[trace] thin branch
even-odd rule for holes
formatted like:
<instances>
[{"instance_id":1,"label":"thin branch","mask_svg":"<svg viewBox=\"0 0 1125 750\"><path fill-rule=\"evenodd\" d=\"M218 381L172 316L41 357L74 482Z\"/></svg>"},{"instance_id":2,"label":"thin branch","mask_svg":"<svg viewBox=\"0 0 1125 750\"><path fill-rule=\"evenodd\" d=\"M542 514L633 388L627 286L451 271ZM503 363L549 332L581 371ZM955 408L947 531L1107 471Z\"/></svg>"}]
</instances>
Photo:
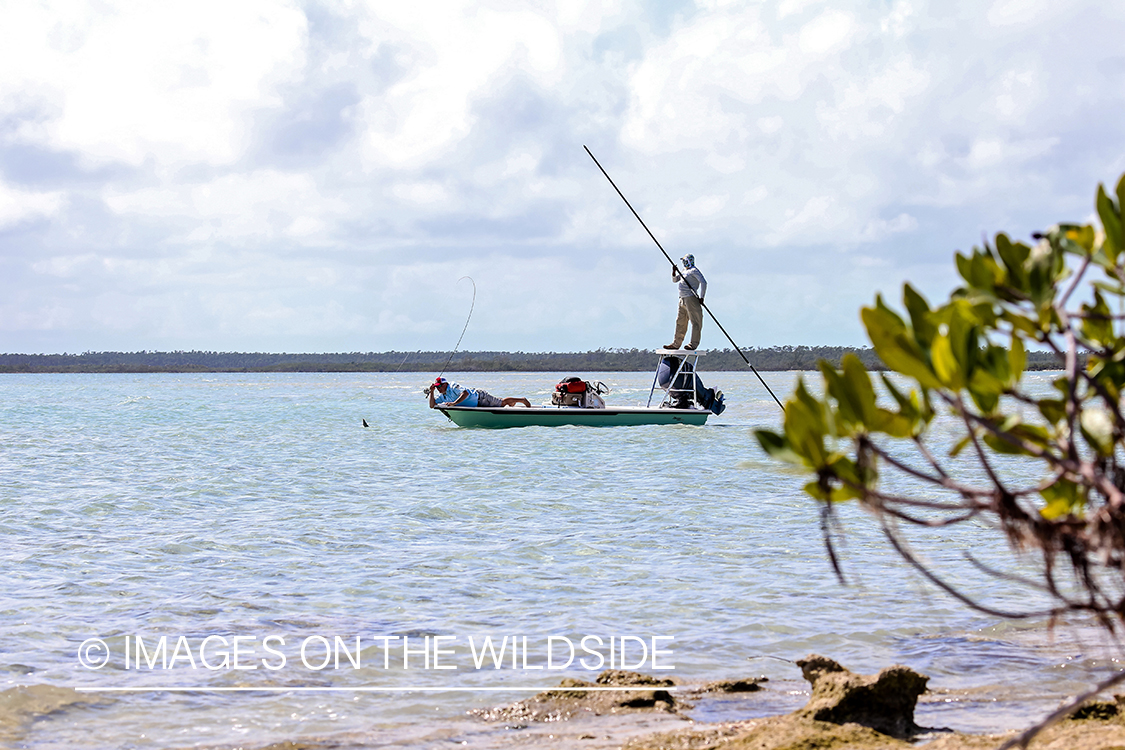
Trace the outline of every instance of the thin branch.
<instances>
[{"instance_id":1,"label":"thin branch","mask_svg":"<svg viewBox=\"0 0 1125 750\"><path fill-rule=\"evenodd\" d=\"M1070 296L1075 290L1088 269L1092 258L1092 254L1088 254L1083 257L1081 267L1077 270L1070 286L1058 301L1056 306L1060 308L1064 308Z\"/></svg>"},{"instance_id":2,"label":"thin branch","mask_svg":"<svg viewBox=\"0 0 1125 750\"><path fill-rule=\"evenodd\" d=\"M921 480L938 485L965 496L991 495L991 490L977 490L957 483L945 476L937 477L928 474L903 463L894 457L876 443L868 441L867 445L885 461L901 471Z\"/></svg>"},{"instance_id":3,"label":"thin branch","mask_svg":"<svg viewBox=\"0 0 1125 750\"><path fill-rule=\"evenodd\" d=\"M1067 314L1071 318L1095 320L1125 320L1125 314L1111 314L1107 315L1102 313L1090 314L1072 311Z\"/></svg>"},{"instance_id":4,"label":"thin branch","mask_svg":"<svg viewBox=\"0 0 1125 750\"><path fill-rule=\"evenodd\" d=\"M966 410L960 413L963 418L970 420L998 437L1032 456L1046 461L1056 467L1077 473L1079 467L1077 463L1054 455L1034 444L1021 439L1006 431L1002 430L991 421ZM955 408L954 398L939 392L939 396L950 406Z\"/></svg>"},{"instance_id":5,"label":"thin branch","mask_svg":"<svg viewBox=\"0 0 1125 750\"><path fill-rule=\"evenodd\" d=\"M1050 593L1049 587L1036 581L1013 574L1000 571L986 565L978 560L970 552L964 552L963 555L973 565L983 572L998 579L1013 582L1031 588L1039 590L1045 593Z\"/></svg>"},{"instance_id":6,"label":"thin branch","mask_svg":"<svg viewBox=\"0 0 1125 750\"><path fill-rule=\"evenodd\" d=\"M834 571L838 579L843 586L848 584L843 574L841 566L832 541L831 526L831 522L834 520L832 511L830 501L825 501L821 511L821 528L828 555Z\"/></svg>"},{"instance_id":7,"label":"thin branch","mask_svg":"<svg viewBox=\"0 0 1125 750\"><path fill-rule=\"evenodd\" d=\"M948 478L948 474L944 469L937 461L918 435L912 438L916 447L923 456L938 473L943 478Z\"/></svg>"},{"instance_id":8,"label":"thin branch","mask_svg":"<svg viewBox=\"0 0 1125 750\"><path fill-rule=\"evenodd\" d=\"M979 510L971 510L960 516L950 517L939 519L928 520L915 517L892 507L880 506L880 511L916 525L931 528L941 528L970 520L979 514Z\"/></svg>"},{"instance_id":9,"label":"thin branch","mask_svg":"<svg viewBox=\"0 0 1125 750\"><path fill-rule=\"evenodd\" d=\"M1121 412L1118 400L1109 394L1102 383L1085 369L1080 372L1081 377L1086 381L1088 385L1094 389L1102 399L1103 403L1113 412L1119 430L1125 423L1125 416ZM1102 357L1108 360L1110 357Z\"/></svg>"},{"instance_id":10,"label":"thin branch","mask_svg":"<svg viewBox=\"0 0 1125 750\"><path fill-rule=\"evenodd\" d=\"M990 503L981 503L975 500L975 496L967 497L965 502L959 503L945 503L937 501L921 500L885 492L857 484L840 478L841 483L848 487L864 494L865 501L869 498L875 498L879 506L899 505L945 512L963 512L970 511L974 513L990 508ZM981 493L981 496L991 498L991 496Z\"/></svg>"},{"instance_id":11,"label":"thin branch","mask_svg":"<svg viewBox=\"0 0 1125 750\"><path fill-rule=\"evenodd\" d=\"M1125 681L1125 670L1099 683L1095 687L1054 711L1044 719L1017 736L1000 745L996 750L1009 750L1018 746L1025 750L1033 739L1044 730L1073 713L1089 700L1104 691Z\"/></svg>"},{"instance_id":12,"label":"thin branch","mask_svg":"<svg viewBox=\"0 0 1125 750\"><path fill-rule=\"evenodd\" d=\"M989 478L1002 494L1011 498L1011 494L994 471L969 420L968 413L959 394L955 398L956 408L962 419L967 429L969 436L976 451L981 464L986 472Z\"/></svg>"},{"instance_id":13,"label":"thin branch","mask_svg":"<svg viewBox=\"0 0 1125 750\"><path fill-rule=\"evenodd\" d=\"M895 533L891 529L884 518L881 525L885 535L899 554L926 578L932 583L963 603L980 612L1005 619L1026 619L1040 617L1056 616L1070 610L1070 607L1056 608L1047 610L1026 612L1011 612L988 607L970 598L941 579L918 560L914 556L902 543Z\"/></svg>"},{"instance_id":14,"label":"thin branch","mask_svg":"<svg viewBox=\"0 0 1125 750\"><path fill-rule=\"evenodd\" d=\"M1034 457L1039 458L1068 473L1073 476L1085 479L1091 487L1096 489L1108 498L1109 504L1116 508L1125 507L1125 494L1104 476L1095 472L1092 463L1083 461L1079 458L1061 458L1033 444L1023 440L1006 431L1000 430L993 422L967 410L959 411L964 420L976 423L993 434ZM939 391L939 397L956 410L959 400ZM1068 452L1073 452L1075 441L1059 438L1059 442L1067 447ZM1073 424L1069 433L1073 439Z\"/></svg>"}]
</instances>

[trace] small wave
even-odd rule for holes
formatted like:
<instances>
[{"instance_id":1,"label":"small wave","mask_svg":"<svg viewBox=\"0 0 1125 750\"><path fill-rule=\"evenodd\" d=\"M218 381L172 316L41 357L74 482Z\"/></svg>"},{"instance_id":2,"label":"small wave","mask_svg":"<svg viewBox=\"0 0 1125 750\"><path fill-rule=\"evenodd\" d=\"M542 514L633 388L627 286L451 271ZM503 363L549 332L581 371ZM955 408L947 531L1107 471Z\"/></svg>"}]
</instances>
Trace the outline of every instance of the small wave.
<instances>
[{"instance_id":1,"label":"small wave","mask_svg":"<svg viewBox=\"0 0 1125 750\"><path fill-rule=\"evenodd\" d=\"M31 722L39 717L63 710L73 705L99 701L70 688L41 684L42 685L19 686L0 691L0 738L14 738Z\"/></svg>"}]
</instances>

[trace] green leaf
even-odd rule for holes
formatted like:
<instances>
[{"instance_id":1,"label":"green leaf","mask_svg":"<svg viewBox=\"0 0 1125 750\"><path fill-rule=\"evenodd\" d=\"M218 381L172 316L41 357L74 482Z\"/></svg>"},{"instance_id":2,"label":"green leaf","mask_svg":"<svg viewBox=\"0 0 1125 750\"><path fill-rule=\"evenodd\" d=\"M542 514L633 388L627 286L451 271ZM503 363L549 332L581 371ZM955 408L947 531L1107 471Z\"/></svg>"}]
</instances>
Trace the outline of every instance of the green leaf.
<instances>
[{"instance_id":1,"label":"green leaf","mask_svg":"<svg viewBox=\"0 0 1125 750\"><path fill-rule=\"evenodd\" d=\"M1111 262L1116 262L1118 255L1125 246L1125 229L1122 225L1121 209L1114 205L1113 201L1106 193L1103 186L1099 183L1096 200L1096 208L1105 233L1105 241L1102 248Z\"/></svg>"},{"instance_id":2,"label":"green leaf","mask_svg":"<svg viewBox=\"0 0 1125 750\"><path fill-rule=\"evenodd\" d=\"M1007 383L1008 387L1013 387L1020 382L1022 375L1026 368L1027 356L1022 339L1014 330L1011 337L1011 344L1008 350L1008 362L1010 370L1009 378Z\"/></svg>"},{"instance_id":3,"label":"green leaf","mask_svg":"<svg viewBox=\"0 0 1125 750\"><path fill-rule=\"evenodd\" d=\"M1115 401L1120 401L1122 388L1125 384L1125 364L1121 361L1125 356L1125 349L1119 348L1113 360L1105 361L1090 355L1090 365L1098 364L1096 368L1090 371L1100 387L1105 390L1109 397Z\"/></svg>"},{"instance_id":4,"label":"green leaf","mask_svg":"<svg viewBox=\"0 0 1125 750\"><path fill-rule=\"evenodd\" d=\"M1089 225L1063 225L1063 238L1058 245L1062 250L1080 256L1087 256L1092 252L1096 237L1095 229Z\"/></svg>"},{"instance_id":5,"label":"green leaf","mask_svg":"<svg viewBox=\"0 0 1125 750\"><path fill-rule=\"evenodd\" d=\"M1025 266L1031 251L1030 247L1023 243L1012 243L1006 234L1000 233L994 238L997 252L1007 271L1007 283L1014 288L1023 292L1027 292L1027 272Z\"/></svg>"},{"instance_id":6,"label":"green leaf","mask_svg":"<svg viewBox=\"0 0 1125 750\"><path fill-rule=\"evenodd\" d=\"M1056 279L1056 268L1061 262L1062 253L1056 242L1045 239L1039 242L1031 251L1026 265L1028 272L1027 293L1033 303L1041 309L1043 305L1052 303L1054 299ZM1054 229L1052 235L1058 232Z\"/></svg>"},{"instance_id":7,"label":"green leaf","mask_svg":"<svg viewBox=\"0 0 1125 750\"><path fill-rule=\"evenodd\" d=\"M842 364L844 375L848 388L859 408L865 424L870 424L875 414L876 406L876 395L869 375L859 358L851 353L847 353L842 360Z\"/></svg>"},{"instance_id":8,"label":"green leaf","mask_svg":"<svg viewBox=\"0 0 1125 750\"><path fill-rule=\"evenodd\" d=\"M803 486L806 493L807 493L815 499L827 502L830 500L830 496L824 491L818 481L812 481Z\"/></svg>"},{"instance_id":9,"label":"green leaf","mask_svg":"<svg viewBox=\"0 0 1125 750\"><path fill-rule=\"evenodd\" d=\"M952 344L948 336L938 335L934 340L931 349L931 356L935 372L942 385L954 390L959 390L963 387L962 371L953 352Z\"/></svg>"},{"instance_id":10,"label":"green leaf","mask_svg":"<svg viewBox=\"0 0 1125 750\"><path fill-rule=\"evenodd\" d=\"M908 282L903 285L903 301L910 316L915 337L921 346L928 347L936 329L930 319L931 310L924 297L915 290Z\"/></svg>"},{"instance_id":11,"label":"green leaf","mask_svg":"<svg viewBox=\"0 0 1125 750\"><path fill-rule=\"evenodd\" d=\"M885 387L895 401L899 404L900 410L905 414L915 415L917 410L911 400L899 390L885 373L880 373L881 379Z\"/></svg>"},{"instance_id":12,"label":"green leaf","mask_svg":"<svg viewBox=\"0 0 1125 750\"><path fill-rule=\"evenodd\" d=\"M1005 310L1000 314L1000 319L1010 324L1013 328L1015 332L1027 337L1033 338L1039 333L1039 323L1028 316L1012 310Z\"/></svg>"},{"instance_id":13,"label":"green leaf","mask_svg":"<svg viewBox=\"0 0 1125 750\"><path fill-rule=\"evenodd\" d=\"M793 451L785 437L776 433L765 430L755 430L754 434L762 448L771 457L793 464L801 465L803 461L797 453Z\"/></svg>"},{"instance_id":14,"label":"green leaf","mask_svg":"<svg viewBox=\"0 0 1125 750\"><path fill-rule=\"evenodd\" d=\"M894 438L903 438L910 437L915 434L916 419L908 415L894 412L879 408L873 421L873 429L886 434Z\"/></svg>"},{"instance_id":15,"label":"green leaf","mask_svg":"<svg viewBox=\"0 0 1125 750\"><path fill-rule=\"evenodd\" d=\"M973 286L982 290L994 290L997 284L1003 281L1003 274L991 253L986 250L974 252L970 262L970 270Z\"/></svg>"},{"instance_id":16,"label":"green leaf","mask_svg":"<svg viewBox=\"0 0 1125 750\"><path fill-rule=\"evenodd\" d=\"M955 457L961 453L972 441L972 437L968 435L959 440L951 449L949 453L949 457Z\"/></svg>"},{"instance_id":17,"label":"green leaf","mask_svg":"<svg viewBox=\"0 0 1125 750\"><path fill-rule=\"evenodd\" d=\"M1041 414L1048 423L1053 424L1057 424L1066 419L1065 401L1061 399L1043 399L1036 402L1039 410Z\"/></svg>"},{"instance_id":18,"label":"green leaf","mask_svg":"<svg viewBox=\"0 0 1125 750\"><path fill-rule=\"evenodd\" d=\"M805 387L803 379L799 379L795 398L791 398L786 405L784 421L785 437L791 449L811 468L818 469L825 465L827 457L824 440L828 430L824 412L824 405L809 393Z\"/></svg>"},{"instance_id":19,"label":"green leaf","mask_svg":"<svg viewBox=\"0 0 1125 750\"><path fill-rule=\"evenodd\" d=\"M826 385L826 392L837 402L839 419L846 425L852 428L863 426L862 408L854 400L851 395L842 375L836 371L832 364L822 359L818 364Z\"/></svg>"},{"instance_id":20,"label":"green leaf","mask_svg":"<svg viewBox=\"0 0 1125 750\"><path fill-rule=\"evenodd\" d=\"M999 398L1003 390L1004 384L1001 380L985 368L978 368L973 373L968 384L968 388L970 395L982 412L989 414L995 411L999 404Z\"/></svg>"},{"instance_id":21,"label":"green leaf","mask_svg":"<svg viewBox=\"0 0 1125 750\"><path fill-rule=\"evenodd\" d=\"M835 502L861 498L863 493L861 488L870 487L877 480L877 472L870 466L863 470L852 460L848 457L840 456L831 462L830 466L832 474L840 480L840 484L832 489L830 499Z\"/></svg>"},{"instance_id":22,"label":"green leaf","mask_svg":"<svg viewBox=\"0 0 1125 750\"><path fill-rule=\"evenodd\" d=\"M1110 282L1099 280L1092 282L1092 284L1095 288L1116 296L1121 296L1125 295L1125 286L1120 282Z\"/></svg>"},{"instance_id":23,"label":"green leaf","mask_svg":"<svg viewBox=\"0 0 1125 750\"><path fill-rule=\"evenodd\" d=\"M1011 427L1007 430L1010 434L1023 441L1043 448L1048 447L1052 442L1051 436L1046 429L1038 425L1024 424L1019 424Z\"/></svg>"},{"instance_id":24,"label":"green leaf","mask_svg":"<svg viewBox=\"0 0 1125 750\"><path fill-rule=\"evenodd\" d=\"M881 297L877 297L875 308L866 307L861 310L861 317L873 346L881 360L892 370L915 379L924 387L933 388L941 388L941 383L933 373L916 341L908 333L905 325L901 319L882 304Z\"/></svg>"},{"instance_id":25,"label":"green leaf","mask_svg":"<svg viewBox=\"0 0 1125 750\"><path fill-rule=\"evenodd\" d=\"M1119 211L1119 215L1125 214L1125 173L1123 173L1117 184L1115 189L1117 200L1117 204Z\"/></svg>"},{"instance_id":26,"label":"green leaf","mask_svg":"<svg viewBox=\"0 0 1125 750\"><path fill-rule=\"evenodd\" d=\"M1086 404L1079 417L1080 428L1083 435L1092 448L1102 455L1107 456L1113 454L1114 444L1114 425L1112 417L1106 410Z\"/></svg>"},{"instance_id":27,"label":"green leaf","mask_svg":"<svg viewBox=\"0 0 1125 750\"><path fill-rule=\"evenodd\" d=\"M1093 306L1082 304L1083 319L1081 324L1083 335L1089 340L1103 346L1111 346L1115 339L1112 322L1112 312L1106 303L1100 291L1096 289L1094 290L1095 302Z\"/></svg>"},{"instance_id":28,"label":"green leaf","mask_svg":"<svg viewBox=\"0 0 1125 750\"><path fill-rule=\"evenodd\" d=\"M1040 511L1041 516L1048 520L1053 520L1070 515L1080 518L1084 515L1086 500L1084 489L1072 481L1061 478L1039 492L1046 504Z\"/></svg>"},{"instance_id":29,"label":"green leaf","mask_svg":"<svg viewBox=\"0 0 1125 750\"><path fill-rule=\"evenodd\" d=\"M959 252L955 254L955 263L959 274L968 284L973 285L972 276L972 260Z\"/></svg>"},{"instance_id":30,"label":"green leaf","mask_svg":"<svg viewBox=\"0 0 1125 750\"><path fill-rule=\"evenodd\" d=\"M1008 455L1022 455L1026 453L1022 448L990 432L985 432L982 436L982 441L990 448L997 453Z\"/></svg>"}]
</instances>

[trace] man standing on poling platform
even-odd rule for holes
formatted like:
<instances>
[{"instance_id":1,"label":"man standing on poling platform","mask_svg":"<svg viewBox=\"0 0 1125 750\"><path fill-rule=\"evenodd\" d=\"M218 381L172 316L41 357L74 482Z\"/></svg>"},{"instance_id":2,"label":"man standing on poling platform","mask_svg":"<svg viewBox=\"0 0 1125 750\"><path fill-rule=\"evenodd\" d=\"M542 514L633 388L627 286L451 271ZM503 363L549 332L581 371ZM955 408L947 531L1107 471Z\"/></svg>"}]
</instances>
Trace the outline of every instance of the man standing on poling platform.
<instances>
[{"instance_id":1,"label":"man standing on poling platform","mask_svg":"<svg viewBox=\"0 0 1125 750\"><path fill-rule=\"evenodd\" d=\"M703 321L703 301L706 293L707 283L702 273L695 267L693 255L689 254L680 258L684 269L682 273L673 265L672 270L672 281L678 282L679 296L679 303L673 344L665 345L665 349L679 349L687 331L688 323L691 322L692 334L690 341L683 349L694 350L699 346Z\"/></svg>"}]
</instances>

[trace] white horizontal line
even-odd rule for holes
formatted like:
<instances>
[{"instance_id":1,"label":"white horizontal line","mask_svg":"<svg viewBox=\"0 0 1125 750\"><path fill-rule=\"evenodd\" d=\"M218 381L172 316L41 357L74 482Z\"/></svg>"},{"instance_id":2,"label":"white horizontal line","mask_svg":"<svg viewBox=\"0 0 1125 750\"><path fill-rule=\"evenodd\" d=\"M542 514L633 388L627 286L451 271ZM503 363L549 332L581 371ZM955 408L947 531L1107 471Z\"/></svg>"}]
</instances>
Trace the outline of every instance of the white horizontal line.
<instances>
[{"instance_id":1,"label":"white horizontal line","mask_svg":"<svg viewBox=\"0 0 1125 750\"><path fill-rule=\"evenodd\" d=\"M505 687L444 687L422 686L388 687L363 686L347 687L246 687L165 686L151 687L76 687L74 691L83 693L122 692L490 692L531 691L535 692L556 691L583 692L615 692L663 690L668 691L677 691L675 686L658 686L612 687L519 686Z\"/></svg>"}]
</instances>

